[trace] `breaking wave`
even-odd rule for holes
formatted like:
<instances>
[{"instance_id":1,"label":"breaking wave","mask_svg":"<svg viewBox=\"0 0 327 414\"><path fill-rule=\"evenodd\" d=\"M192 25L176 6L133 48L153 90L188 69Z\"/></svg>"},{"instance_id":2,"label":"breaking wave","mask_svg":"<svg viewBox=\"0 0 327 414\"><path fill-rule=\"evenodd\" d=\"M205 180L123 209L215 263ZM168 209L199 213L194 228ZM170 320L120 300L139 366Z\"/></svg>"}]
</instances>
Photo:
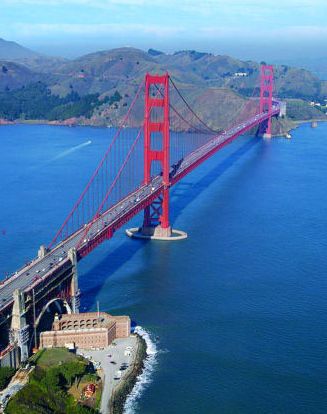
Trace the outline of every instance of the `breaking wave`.
<instances>
[{"instance_id":1,"label":"breaking wave","mask_svg":"<svg viewBox=\"0 0 327 414\"><path fill-rule=\"evenodd\" d=\"M131 392L128 396L125 403L124 408L124 414L135 414L137 406L137 402L144 390L152 381L152 375L154 371L157 364L157 359L158 351L157 347L155 343L151 338L150 333L140 326L135 326L134 332L141 336L145 340L147 347L147 356L144 362L144 368L142 372L138 377L136 382Z\"/></svg>"}]
</instances>

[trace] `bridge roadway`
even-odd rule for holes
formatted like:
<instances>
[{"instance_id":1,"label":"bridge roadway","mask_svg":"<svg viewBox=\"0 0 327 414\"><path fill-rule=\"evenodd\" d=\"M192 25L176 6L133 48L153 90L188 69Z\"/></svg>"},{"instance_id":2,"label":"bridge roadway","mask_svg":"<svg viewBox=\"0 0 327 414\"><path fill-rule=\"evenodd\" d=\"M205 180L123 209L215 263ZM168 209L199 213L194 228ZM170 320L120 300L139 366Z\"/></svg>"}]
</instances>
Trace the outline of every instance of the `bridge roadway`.
<instances>
[{"instance_id":1,"label":"bridge roadway","mask_svg":"<svg viewBox=\"0 0 327 414\"><path fill-rule=\"evenodd\" d=\"M99 242L112 237L113 233L135 215L153 202L159 195L163 189L160 175L153 178L149 185L142 185L96 219L68 237L47 253L44 258L36 258L9 278L1 282L0 289L0 313L13 304L13 293L17 288L26 292L30 291L43 281L50 278L57 269L70 265L70 260L67 255L69 248L77 248L78 259L80 259L95 247ZM177 182L207 158L248 130L259 124L271 116L277 115L279 111L278 103L274 102L271 113L263 113L253 116L242 123L216 136L184 158L171 169L171 186Z\"/></svg>"}]
</instances>

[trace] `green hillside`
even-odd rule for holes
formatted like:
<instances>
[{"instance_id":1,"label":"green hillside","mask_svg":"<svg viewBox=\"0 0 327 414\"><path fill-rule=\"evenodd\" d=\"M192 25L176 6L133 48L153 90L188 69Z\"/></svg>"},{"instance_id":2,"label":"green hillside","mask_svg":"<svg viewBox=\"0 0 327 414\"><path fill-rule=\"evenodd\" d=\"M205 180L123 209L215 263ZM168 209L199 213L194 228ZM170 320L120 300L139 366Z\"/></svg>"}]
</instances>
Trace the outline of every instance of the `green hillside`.
<instances>
[{"instance_id":1,"label":"green hillside","mask_svg":"<svg viewBox=\"0 0 327 414\"><path fill-rule=\"evenodd\" d=\"M120 48L111 50L92 53L73 60L49 60L33 56L24 59L23 64L4 61L0 62L0 117L10 120L35 119L56 120L60 121L70 118L80 118L79 122L94 125L116 125L122 118L146 72L161 73L168 71L183 93L205 122L217 129L226 127L248 97L258 96L260 63L250 61L241 61L228 56L216 55L194 51L180 51L173 54L167 54L151 49L147 52L132 48ZM320 80L307 70L280 65L275 67L275 96L289 100L290 120L307 119L326 119L325 111L309 105L310 101L324 103L327 93L327 82ZM143 110L139 108L138 115L135 119L135 125L142 124Z\"/></svg>"}]
</instances>

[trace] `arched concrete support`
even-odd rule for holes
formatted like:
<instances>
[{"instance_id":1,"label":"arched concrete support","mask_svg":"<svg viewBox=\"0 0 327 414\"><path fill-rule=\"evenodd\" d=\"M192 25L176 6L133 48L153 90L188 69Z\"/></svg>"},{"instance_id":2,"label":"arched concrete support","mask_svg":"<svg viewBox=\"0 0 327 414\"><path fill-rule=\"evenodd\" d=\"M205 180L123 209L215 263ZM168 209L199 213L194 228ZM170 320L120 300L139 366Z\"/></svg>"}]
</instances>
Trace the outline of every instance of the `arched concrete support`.
<instances>
[{"instance_id":1,"label":"arched concrete support","mask_svg":"<svg viewBox=\"0 0 327 414\"><path fill-rule=\"evenodd\" d=\"M35 326L36 328L39 324L42 318L45 313L49 308L51 304L55 303L59 304L61 301L66 310L68 314L74 313L72 311L72 309L66 300L59 298L55 298L53 299L52 299L44 306L42 310L38 316L35 321Z\"/></svg>"},{"instance_id":2,"label":"arched concrete support","mask_svg":"<svg viewBox=\"0 0 327 414\"><path fill-rule=\"evenodd\" d=\"M67 314L72 314L73 312L72 308L66 300L63 301L63 302L65 309L66 307Z\"/></svg>"}]
</instances>

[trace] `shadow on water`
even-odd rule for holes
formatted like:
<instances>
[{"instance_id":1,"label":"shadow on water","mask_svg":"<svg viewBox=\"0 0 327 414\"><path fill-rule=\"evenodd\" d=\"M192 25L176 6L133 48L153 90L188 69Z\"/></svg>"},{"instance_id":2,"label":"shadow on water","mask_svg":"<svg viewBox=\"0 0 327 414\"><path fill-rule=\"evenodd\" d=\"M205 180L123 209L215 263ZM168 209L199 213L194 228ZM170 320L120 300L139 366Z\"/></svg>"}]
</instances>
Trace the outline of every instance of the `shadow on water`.
<instances>
[{"instance_id":1,"label":"shadow on water","mask_svg":"<svg viewBox=\"0 0 327 414\"><path fill-rule=\"evenodd\" d=\"M255 137L248 141L237 150L232 153L221 162L217 166L210 170L207 174L194 184L192 182L182 181L172 191L172 195L177 198L171 203L171 221L174 222L187 206L191 202L194 200L216 180L221 176L241 158L245 154L261 141L261 138Z\"/></svg>"},{"instance_id":2,"label":"shadow on water","mask_svg":"<svg viewBox=\"0 0 327 414\"><path fill-rule=\"evenodd\" d=\"M110 274L114 273L134 256L149 241L145 240L135 240L131 243L129 239L107 255L103 260L83 275L83 280L89 285L85 287L83 281L80 283L83 294L83 308L89 309L92 306L94 298L101 289ZM228 156L214 168L209 172L194 185L190 182L183 182L174 189L174 199L171 203L171 213L172 222L175 221L191 201L195 200L211 184L221 176L249 151L262 140L260 138L254 137ZM97 281L96 285L90 286L90 281L95 280L91 277L95 274L97 275ZM112 259L114 255L115 260Z\"/></svg>"},{"instance_id":3,"label":"shadow on water","mask_svg":"<svg viewBox=\"0 0 327 414\"><path fill-rule=\"evenodd\" d=\"M84 274L80 284L83 300L83 307L89 308L92 304L94 298L101 289L108 277L110 275L114 273L139 251L140 249L144 247L144 244L150 242L147 240L133 240L133 243L129 243L126 235L126 241L121 245L112 251L99 263ZM93 276L95 274L97 275L96 284L90 286L93 280L95 284ZM86 282L84 287L83 279ZM114 255L115 260L111 260Z\"/></svg>"}]
</instances>

